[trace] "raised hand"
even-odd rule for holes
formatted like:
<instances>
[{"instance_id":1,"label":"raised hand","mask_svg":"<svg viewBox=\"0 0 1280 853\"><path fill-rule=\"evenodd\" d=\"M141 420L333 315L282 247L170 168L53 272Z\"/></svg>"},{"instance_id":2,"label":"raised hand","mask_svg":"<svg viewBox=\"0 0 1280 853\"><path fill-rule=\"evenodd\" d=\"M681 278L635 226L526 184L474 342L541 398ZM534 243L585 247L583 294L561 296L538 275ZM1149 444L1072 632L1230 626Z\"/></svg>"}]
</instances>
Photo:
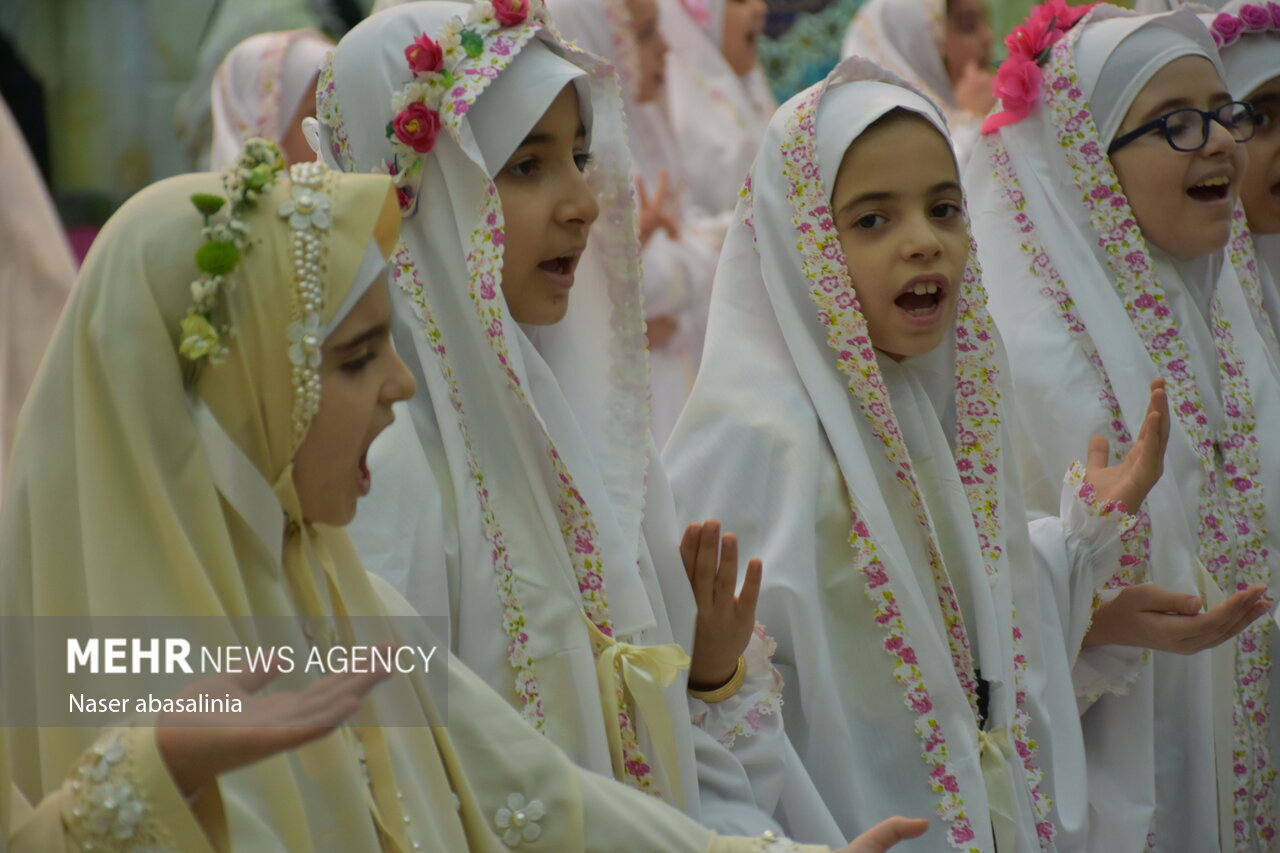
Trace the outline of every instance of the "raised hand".
<instances>
[{"instance_id":1,"label":"raised hand","mask_svg":"<svg viewBox=\"0 0 1280 853\"><path fill-rule=\"evenodd\" d=\"M647 191L647 186L642 176L637 176L636 181L638 208L637 219L640 242L642 246L647 245L654 232L660 228L665 229L672 239L679 239L679 229L676 219L669 211L670 176L667 170L662 170L659 175L659 180L655 195L650 197Z\"/></svg>"},{"instance_id":2,"label":"raised hand","mask_svg":"<svg viewBox=\"0 0 1280 853\"><path fill-rule=\"evenodd\" d=\"M241 701L241 713L161 715L155 731L158 747L179 789L188 797L214 781L217 776L302 745L327 734L357 710L361 697L391 674L387 671L364 673L333 673L317 680L303 690L254 695L279 675L276 671L216 674L196 681L177 694L178 698L193 697L201 693L221 696L225 693ZM199 725L176 725L179 721Z\"/></svg>"},{"instance_id":3,"label":"raised hand","mask_svg":"<svg viewBox=\"0 0 1280 853\"><path fill-rule=\"evenodd\" d=\"M883 853L902 841L920 837L928 828L928 821L924 819L911 819L895 816L882 822L853 840L847 847L842 849L839 853Z\"/></svg>"},{"instance_id":4,"label":"raised hand","mask_svg":"<svg viewBox=\"0 0 1280 853\"><path fill-rule=\"evenodd\" d=\"M738 542L731 532L721 536L719 521L710 520L689 525L680 544L680 553L698 605L689 681L690 689L713 690L727 683L735 674L738 658L743 654L755 626L755 612L762 575L762 562L758 559L750 559L741 592L735 595L738 572Z\"/></svg>"},{"instance_id":5,"label":"raised hand","mask_svg":"<svg viewBox=\"0 0 1280 853\"><path fill-rule=\"evenodd\" d=\"M1236 636L1251 623L1269 612L1272 605L1265 595L1266 587L1258 586L1236 592L1217 606L1202 613L1202 600L1196 596L1172 591L1152 584L1143 584L1124 589L1114 599L1099 607L1083 643L1084 648L1106 644L1136 646L1187 655L1214 647Z\"/></svg>"},{"instance_id":6,"label":"raised hand","mask_svg":"<svg viewBox=\"0 0 1280 853\"><path fill-rule=\"evenodd\" d=\"M1137 438L1122 461L1116 465L1108 467L1108 443L1104 436L1096 435L1091 438L1088 450L1085 479L1094 486L1098 499L1103 502L1120 501L1128 512L1136 513L1147 495L1163 473L1164 453L1168 443L1170 423L1167 398L1162 377L1152 381L1148 408Z\"/></svg>"}]
</instances>

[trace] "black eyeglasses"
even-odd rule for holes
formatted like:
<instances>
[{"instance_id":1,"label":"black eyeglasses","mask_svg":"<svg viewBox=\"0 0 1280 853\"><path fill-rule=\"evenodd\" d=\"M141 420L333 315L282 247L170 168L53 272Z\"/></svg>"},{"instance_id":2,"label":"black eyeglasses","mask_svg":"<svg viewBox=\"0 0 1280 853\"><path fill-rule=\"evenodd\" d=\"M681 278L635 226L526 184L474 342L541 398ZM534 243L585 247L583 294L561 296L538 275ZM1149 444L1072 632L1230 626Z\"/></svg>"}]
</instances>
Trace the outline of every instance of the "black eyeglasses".
<instances>
[{"instance_id":1,"label":"black eyeglasses","mask_svg":"<svg viewBox=\"0 0 1280 853\"><path fill-rule=\"evenodd\" d=\"M1108 148L1109 155L1156 129L1161 130L1168 144L1176 151L1188 152L1200 150L1208 141L1211 121L1215 121L1228 130L1235 142L1246 142L1252 138L1256 129L1256 119L1251 104L1237 101L1227 103L1212 111L1204 111L1193 108L1181 108L1165 114L1115 139Z\"/></svg>"}]
</instances>

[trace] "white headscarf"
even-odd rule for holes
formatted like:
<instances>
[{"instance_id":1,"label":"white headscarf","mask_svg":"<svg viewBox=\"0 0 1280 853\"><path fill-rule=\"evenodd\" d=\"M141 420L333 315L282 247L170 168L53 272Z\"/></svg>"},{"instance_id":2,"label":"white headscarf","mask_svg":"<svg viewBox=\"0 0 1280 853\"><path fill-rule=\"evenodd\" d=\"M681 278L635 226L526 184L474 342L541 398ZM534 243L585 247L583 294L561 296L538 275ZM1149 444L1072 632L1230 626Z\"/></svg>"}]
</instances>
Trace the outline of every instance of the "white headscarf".
<instances>
[{"instance_id":1,"label":"white headscarf","mask_svg":"<svg viewBox=\"0 0 1280 853\"><path fill-rule=\"evenodd\" d=\"M216 72L212 88L213 139L211 153L211 168L218 171L234 162L246 139L260 137L280 142L289 134L289 125L304 97L313 97L313 86L322 58L333 46L331 41L313 28L255 35L238 44L227 56Z\"/></svg>"},{"instance_id":2,"label":"white headscarf","mask_svg":"<svg viewBox=\"0 0 1280 853\"><path fill-rule=\"evenodd\" d=\"M934 104L867 60L849 59L821 83L784 104L771 124L720 260L702 371L665 454L682 513L692 518L714 505L748 550L767 559L760 617L779 635L778 661L787 679L787 732L836 822L835 834L853 835L890 810L942 818L913 849L992 850L993 825L1002 849L1038 850L1063 828L1062 849L1075 849L1085 830L1082 751L1065 647L1077 649L1089 616L1089 590L1106 578L1066 582L1066 566L1054 581L1074 588L1056 603L1052 583L1039 584L999 415L1005 367L976 267L966 269L954 331L936 351L895 364L873 350L831 214L831 189L845 150L876 120L895 109L913 113L946 134L946 124ZM991 687L988 722L981 735L975 722L975 664ZM788 826L825 826L821 816L792 809L783 798ZM1062 634L1074 611L1074 633Z\"/></svg>"},{"instance_id":3,"label":"white headscarf","mask_svg":"<svg viewBox=\"0 0 1280 853\"><path fill-rule=\"evenodd\" d=\"M868 0L856 12L847 29L841 47L841 59L860 55L881 65L923 91L936 102L954 108L954 99L951 82L941 59L947 14L945 0Z\"/></svg>"},{"instance_id":4,"label":"white headscarf","mask_svg":"<svg viewBox=\"0 0 1280 853\"><path fill-rule=\"evenodd\" d=\"M1104 150L1134 98L1161 67L1179 56L1203 56L1222 72L1210 34L1189 10L1142 18L1102 5L1056 44L1044 69L1044 88L1028 117L989 136L963 175L983 266L1003 273L988 280L993 312L1010 350L1018 396L1020 456L1031 513L1049 512L1060 467L1094 432L1106 435L1117 459L1141 424L1151 378L1165 377L1174 424L1162 479L1148 497L1149 547L1134 547L1125 556L1162 586L1189 592L1205 589L1204 561L1225 592L1250 583L1271 584L1280 538L1280 504L1263 495L1280 471L1280 447L1261 426L1280 419L1280 395L1271 354L1275 338L1263 312L1240 209L1227 251L1180 262L1146 243ZM1217 850L1220 817L1228 848L1233 819L1270 824L1278 813L1274 799L1258 800L1276 743L1270 723L1240 711L1241 729L1231 732L1229 703L1215 704L1209 656L1156 655L1153 679L1144 679L1128 697L1105 696L1085 719L1097 827L1116 849L1140 849L1153 822L1156 841L1173 849ZM1233 644L1241 657L1259 667L1234 687L1234 702L1280 700L1266 659L1275 624L1259 622ZM1230 793L1220 803L1214 754L1215 713L1220 743L1227 744L1223 791L1244 790L1234 809ZM1251 739L1237 778L1228 759L1234 736ZM1217 661L1211 670L1230 673L1232 664ZM1209 470L1221 489L1210 489Z\"/></svg>"},{"instance_id":5,"label":"white headscarf","mask_svg":"<svg viewBox=\"0 0 1280 853\"><path fill-rule=\"evenodd\" d=\"M697 815L699 798L687 704L670 649L659 649L675 682L637 714L630 701L626 728L618 733L616 709L604 706L594 650L609 648L607 635L641 644L692 643L693 601L675 546L677 532L662 473L650 466L646 397L646 368L630 167L616 78L607 66L563 43L536 2L529 21L490 33L479 56L459 66L436 142L417 174L395 267L395 340L418 376L421 391L392 432L374 446L370 461L377 485L352 530L368 566L392 580L422 613L438 613L449 603L454 651L580 765L654 791ZM575 81L596 161L589 178L602 208L577 276L600 287L576 287L566 317L554 326L524 329L511 320L501 289L503 212L492 176L568 80ZM402 51L420 33L439 38L451 19L476 15L481 6L436 2L401 5L366 20L344 38L321 74L319 108L323 153L349 171L379 170L394 156L385 132L395 94L410 77Z\"/></svg>"},{"instance_id":6,"label":"white headscarf","mask_svg":"<svg viewBox=\"0 0 1280 853\"><path fill-rule=\"evenodd\" d=\"M695 15L682 0L659 0L662 30L670 46L667 85L672 119L690 184L691 202L708 215L731 213L776 103L759 66L741 77L729 65L721 50L724 1L703 4Z\"/></svg>"}]
</instances>

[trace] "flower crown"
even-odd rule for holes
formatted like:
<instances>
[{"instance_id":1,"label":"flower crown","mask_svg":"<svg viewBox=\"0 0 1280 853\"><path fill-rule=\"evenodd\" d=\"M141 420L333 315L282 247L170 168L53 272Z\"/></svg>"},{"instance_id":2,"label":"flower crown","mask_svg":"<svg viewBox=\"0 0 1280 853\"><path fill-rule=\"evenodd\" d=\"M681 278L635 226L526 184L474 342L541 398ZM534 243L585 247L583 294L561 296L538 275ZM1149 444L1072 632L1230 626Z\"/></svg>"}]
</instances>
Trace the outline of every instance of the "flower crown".
<instances>
[{"instance_id":1,"label":"flower crown","mask_svg":"<svg viewBox=\"0 0 1280 853\"><path fill-rule=\"evenodd\" d=\"M226 197L200 192L191 196L191 201L203 217L204 225L201 232L206 242L195 252L194 262L201 274L190 286L193 304L180 322L179 354L189 362L185 376L187 385L192 386L203 363L218 364L225 360L229 351L225 341L234 333L228 323L225 305L220 298L224 290L233 286L230 276L239 263L241 256L251 250L250 229L244 217L274 185L278 174L284 167L283 157L274 143L260 138L247 140L241 156L221 175ZM212 223L211 219L221 210L229 199L231 204L227 222Z\"/></svg>"},{"instance_id":2,"label":"flower crown","mask_svg":"<svg viewBox=\"0 0 1280 853\"><path fill-rule=\"evenodd\" d=\"M455 17L446 22L435 40L423 32L403 50L412 79L392 96L393 119L386 125L386 135L393 147L393 159L384 163L385 170L393 179L400 209L410 211L416 202L416 188L425 155L433 149L443 124L442 113L464 116L469 108L465 87L458 85L462 74L487 74L485 67L463 68L466 63L482 59L487 52L507 57L517 45L502 30L533 22L548 27L550 23L542 0L476 0L465 18Z\"/></svg>"},{"instance_id":3,"label":"flower crown","mask_svg":"<svg viewBox=\"0 0 1280 853\"><path fill-rule=\"evenodd\" d=\"M1264 4L1244 4L1236 14L1220 13L1212 22L1210 30L1216 45L1221 49L1233 44L1244 34L1272 32L1280 35L1280 3L1269 0Z\"/></svg>"},{"instance_id":4,"label":"flower crown","mask_svg":"<svg viewBox=\"0 0 1280 853\"><path fill-rule=\"evenodd\" d=\"M987 117L981 128L981 134L989 134L1005 126L1016 123L1026 118L1035 102L1039 99L1043 83L1042 67L1049 57L1052 47L1098 3L1082 6L1071 7L1063 0L1050 0L1032 10L1025 22L1011 31L1004 41L1009 55L1001 65L992 84L992 91L1001 104L1002 110Z\"/></svg>"}]
</instances>

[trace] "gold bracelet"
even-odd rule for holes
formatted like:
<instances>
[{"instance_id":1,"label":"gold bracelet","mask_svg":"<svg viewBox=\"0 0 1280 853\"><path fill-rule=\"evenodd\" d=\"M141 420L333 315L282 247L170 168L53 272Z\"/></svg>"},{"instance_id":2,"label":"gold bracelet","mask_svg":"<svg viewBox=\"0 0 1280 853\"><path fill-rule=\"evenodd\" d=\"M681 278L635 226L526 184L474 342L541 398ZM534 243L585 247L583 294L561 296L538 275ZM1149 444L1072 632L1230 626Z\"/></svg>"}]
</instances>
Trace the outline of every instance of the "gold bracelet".
<instances>
[{"instance_id":1,"label":"gold bracelet","mask_svg":"<svg viewBox=\"0 0 1280 853\"><path fill-rule=\"evenodd\" d=\"M737 693L745 681L746 673L746 666L744 658L740 656L734 673L727 683L712 690L703 691L690 688L688 690L689 695L709 704L713 704L727 700Z\"/></svg>"}]
</instances>

